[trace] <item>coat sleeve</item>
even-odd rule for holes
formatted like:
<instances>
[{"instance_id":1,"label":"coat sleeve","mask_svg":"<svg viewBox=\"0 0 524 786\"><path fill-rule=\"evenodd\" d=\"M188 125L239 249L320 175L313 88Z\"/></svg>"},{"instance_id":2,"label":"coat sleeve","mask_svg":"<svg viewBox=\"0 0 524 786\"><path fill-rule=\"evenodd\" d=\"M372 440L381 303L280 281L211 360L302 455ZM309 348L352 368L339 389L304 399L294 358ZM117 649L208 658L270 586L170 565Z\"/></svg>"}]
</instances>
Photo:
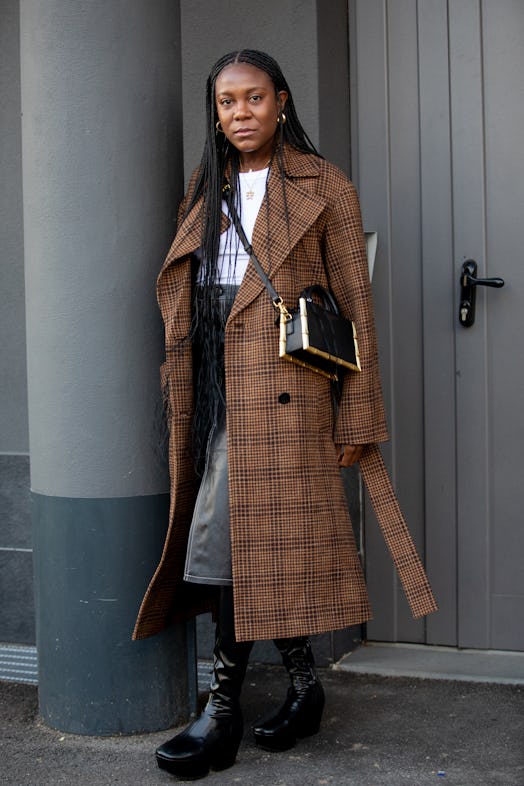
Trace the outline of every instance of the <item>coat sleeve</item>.
<instances>
[{"instance_id":1,"label":"coat sleeve","mask_svg":"<svg viewBox=\"0 0 524 786\"><path fill-rule=\"evenodd\" d=\"M349 372L345 375L334 435L336 444L366 444L384 441L388 438L379 372L377 343L365 243L358 197L355 188L348 180L335 199L329 203L323 245L325 266L330 285L339 305L342 314L355 322L362 370L358 372Z\"/></svg>"}]
</instances>

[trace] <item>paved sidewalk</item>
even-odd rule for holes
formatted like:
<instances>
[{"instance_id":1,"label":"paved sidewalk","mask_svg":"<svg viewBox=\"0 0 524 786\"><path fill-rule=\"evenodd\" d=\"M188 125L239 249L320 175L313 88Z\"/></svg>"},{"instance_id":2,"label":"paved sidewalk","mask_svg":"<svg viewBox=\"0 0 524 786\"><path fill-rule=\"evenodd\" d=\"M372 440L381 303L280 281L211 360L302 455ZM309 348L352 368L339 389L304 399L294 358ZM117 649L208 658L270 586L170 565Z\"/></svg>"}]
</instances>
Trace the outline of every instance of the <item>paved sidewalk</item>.
<instances>
[{"instance_id":1,"label":"paved sidewalk","mask_svg":"<svg viewBox=\"0 0 524 786\"><path fill-rule=\"evenodd\" d=\"M294 750L274 755L256 748L247 730L235 767L223 772L211 774L201 783L212 786L440 786L524 786L524 687L516 686L371 676L321 669L321 677L326 690L327 704L320 734L299 742ZM129 737L93 738L65 734L45 727L37 718L37 694L34 686L2 682L0 686L0 783L11 786L166 786L181 782L156 767L153 752L156 746L172 735L172 731ZM249 668L243 698L246 726L283 699L287 686L282 668L254 666Z\"/></svg>"}]
</instances>

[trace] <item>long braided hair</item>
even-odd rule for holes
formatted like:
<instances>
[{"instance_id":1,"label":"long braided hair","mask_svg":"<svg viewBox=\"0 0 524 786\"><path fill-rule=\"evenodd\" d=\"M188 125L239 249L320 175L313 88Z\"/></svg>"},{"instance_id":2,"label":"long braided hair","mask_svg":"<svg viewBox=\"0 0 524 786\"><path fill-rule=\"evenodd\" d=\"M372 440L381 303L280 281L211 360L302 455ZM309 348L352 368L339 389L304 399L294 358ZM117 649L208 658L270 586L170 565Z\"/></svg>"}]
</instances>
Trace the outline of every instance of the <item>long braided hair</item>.
<instances>
[{"instance_id":1,"label":"long braided hair","mask_svg":"<svg viewBox=\"0 0 524 786\"><path fill-rule=\"evenodd\" d=\"M197 472L201 474L204 464L207 439L212 424L217 421L218 412L225 402L224 362L223 358L225 324L223 309L219 309L217 280L224 178L228 167L233 198L239 210L239 153L222 132L217 132L216 125L218 118L215 99L216 80L225 67L239 63L249 64L265 72L271 78L276 94L285 90L288 96L285 105L285 123L280 110L270 167L278 167L286 209L284 142L300 151L320 156L298 119L291 91L279 65L270 55L257 50L243 49L222 56L212 68L206 83L206 137L203 153L194 187L187 201L186 216L201 197L203 201L201 237L201 268L199 274L199 286L194 288L192 334L194 350L194 388L196 392L193 422L193 455ZM269 219L267 220L268 244L270 249ZM269 217L269 200L266 198L266 209Z\"/></svg>"}]
</instances>

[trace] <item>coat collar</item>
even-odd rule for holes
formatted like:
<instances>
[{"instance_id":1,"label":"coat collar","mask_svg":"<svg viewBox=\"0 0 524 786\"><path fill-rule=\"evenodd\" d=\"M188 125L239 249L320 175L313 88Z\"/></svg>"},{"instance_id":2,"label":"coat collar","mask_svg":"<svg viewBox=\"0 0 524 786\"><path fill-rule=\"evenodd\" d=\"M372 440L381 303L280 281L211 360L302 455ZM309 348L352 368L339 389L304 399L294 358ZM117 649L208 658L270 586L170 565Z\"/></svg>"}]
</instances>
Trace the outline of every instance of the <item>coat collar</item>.
<instances>
[{"instance_id":1,"label":"coat collar","mask_svg":"<svg viewBox=\"0 0 524 786\"><path fill-rule=\"evenodd\" d=\"M252 244L263 267L273 277L298 241L316 220L325 207L326 200L304 186L303 179L318 178L320 174L320 160L315 156L302 153L286 145L284 151L284 163L286 175L286 201L283 195L278 168L272 169L268 182L270 235L271 242L269 252L267 247L266 196L259 212L253 233ZM163 266L161 274L175 261L195 251L200 246L202 200L199 200L182 222ZM244 308L265 288L250 261L235 301L230 318ZM225 231L229 225L229 218L222 212L221 231Z\"/></svg>"}]
</instances>

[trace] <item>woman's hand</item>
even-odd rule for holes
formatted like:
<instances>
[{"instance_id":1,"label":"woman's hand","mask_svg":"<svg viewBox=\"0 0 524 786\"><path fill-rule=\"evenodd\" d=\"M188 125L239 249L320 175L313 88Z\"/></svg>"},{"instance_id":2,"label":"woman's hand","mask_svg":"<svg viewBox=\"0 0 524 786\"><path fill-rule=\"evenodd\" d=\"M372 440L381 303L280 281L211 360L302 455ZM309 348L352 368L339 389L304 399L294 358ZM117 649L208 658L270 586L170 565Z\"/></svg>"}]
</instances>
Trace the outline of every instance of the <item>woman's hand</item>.
<instances>
[{"instance_id":1,"label":"woman's hand","mask_svg":"<svg viewBox=\"0 0 524 786\"><path fill-rule=\"evenodd\" d=\"M363 451L364 445L337 445L338 459L339 466L344 467L349 467L360 460L360 458Z\"/></svg>"}]
</instances>

